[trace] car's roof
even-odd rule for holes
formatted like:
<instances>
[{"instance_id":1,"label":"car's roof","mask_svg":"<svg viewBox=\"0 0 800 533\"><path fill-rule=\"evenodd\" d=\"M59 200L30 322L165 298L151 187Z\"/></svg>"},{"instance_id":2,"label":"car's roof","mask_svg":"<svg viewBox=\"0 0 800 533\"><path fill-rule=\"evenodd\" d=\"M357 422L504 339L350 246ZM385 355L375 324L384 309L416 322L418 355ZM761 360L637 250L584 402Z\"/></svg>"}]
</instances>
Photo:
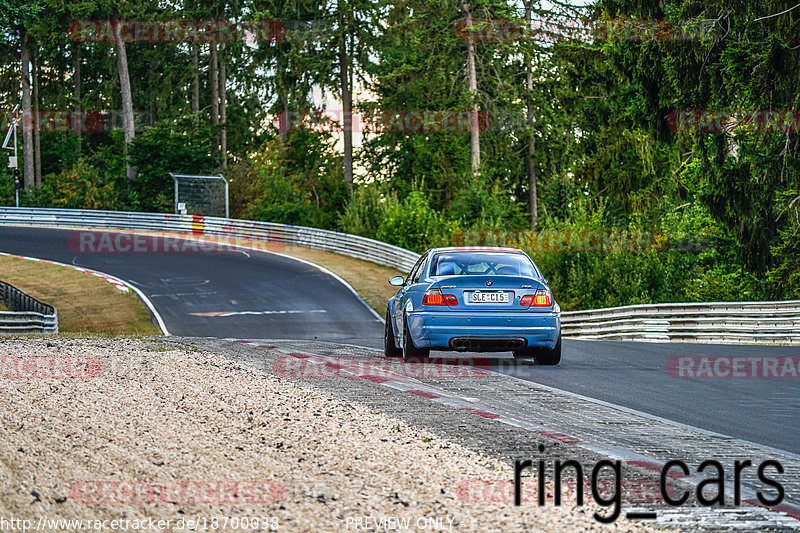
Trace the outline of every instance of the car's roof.
<instances>
[{"instance_id":1,"label":"car's roof","mask_svg":"<svg viewBox=\"0 0 800 533\"><path fill-rule=\"evenodd\" d=\"M516 248L498 247L467 246L461 246L459 247L446 247L433 249L432 251L437 253L448 252L482 252L507 253L524 254L522 250Z\"/></svg>"}]
</instances>

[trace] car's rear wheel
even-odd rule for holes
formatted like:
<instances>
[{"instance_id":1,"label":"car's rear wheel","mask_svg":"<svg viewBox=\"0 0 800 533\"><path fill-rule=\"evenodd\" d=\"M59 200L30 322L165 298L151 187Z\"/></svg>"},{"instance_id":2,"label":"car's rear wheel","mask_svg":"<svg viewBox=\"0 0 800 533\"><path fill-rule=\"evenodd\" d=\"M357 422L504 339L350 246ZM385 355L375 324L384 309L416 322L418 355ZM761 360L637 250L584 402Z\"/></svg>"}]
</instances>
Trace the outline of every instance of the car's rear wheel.
<instances>
[{"instance_id":1,"label":"car's rear wheel","mask_svg":"<svg viewBox=\"0 0 800 533\"><path fill-rule=\"evenodd\" d=\"M515 359L519 359L534 358L539 365L550 366L559 364L561 360L561 354L562 350L561 343L561 336L559 335L557 342L553 349L542 348L538 347L527 348L513 352Z\"/></svg>"},{"instance_id":2,"label":"car's rear wheel","mask_svg":"<svg viewBox=\"0 0 800 533\"><path fill-rule=\"evenodd\" d=\"M391 319L391 315L388 308L387 309L384 341L385 339L384 354L387 357L399 357L403 355L402 349L396 347L396 346Z\"/></svg>"},{"instance_id":3,"label":"car's rear wheel","mask_svg":"<svg viewBox=\"0 0 800 533\"><path fill-rule=\"evenodd\" d=\"M413 340L410 334L406 317L404 317L403 326L403 341L402 354L404 359L413 358L413 357L424 358L429 356L430 349L424 348L418 348L414 345Z\"/></svg>"}]
</instances>

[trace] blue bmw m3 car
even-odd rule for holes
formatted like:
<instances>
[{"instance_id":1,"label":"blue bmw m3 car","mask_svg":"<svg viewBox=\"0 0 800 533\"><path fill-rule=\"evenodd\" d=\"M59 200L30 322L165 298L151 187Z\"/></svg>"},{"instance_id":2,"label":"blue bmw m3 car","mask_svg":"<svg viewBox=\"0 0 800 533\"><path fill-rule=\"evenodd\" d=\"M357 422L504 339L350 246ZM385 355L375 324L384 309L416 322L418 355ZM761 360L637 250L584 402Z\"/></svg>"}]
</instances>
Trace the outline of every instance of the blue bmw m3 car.
<instances>
[{"instance_id":1,"label":"blue bmw m3 car","mask_svg":"<svg viewBox=\"0 0 800 533\"><path fill-rule=\"evenodd\" d=\"M512 351L516 358L534 358L541 365L557 365L561 359L561 334L560 309L539 269L524 251L511 248L453 247L428 250L416 263L407 277L395 276L388 281L400 289L388 302L385 331L385 356L426 357L431 349L440 350L487 352Z\"/></svg>"}]
</instances>

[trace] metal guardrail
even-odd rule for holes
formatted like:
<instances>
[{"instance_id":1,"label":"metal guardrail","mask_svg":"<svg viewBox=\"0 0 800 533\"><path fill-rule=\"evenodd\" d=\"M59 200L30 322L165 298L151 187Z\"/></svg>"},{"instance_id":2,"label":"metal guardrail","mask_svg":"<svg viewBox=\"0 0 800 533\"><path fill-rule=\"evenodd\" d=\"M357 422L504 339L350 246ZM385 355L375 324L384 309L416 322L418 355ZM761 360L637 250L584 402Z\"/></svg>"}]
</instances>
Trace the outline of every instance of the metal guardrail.
<instances>
[{"instance_id":1,"label":"metal guardrail","mask_svg":"<svg viewBox=\"0 0 800 533\"><path fill-rule=\"evenodd\" d=\"M659 342L682 341L695 341L729 343L800 343L800 301L777 301L773 302L728 302L649 304L562 313L562 334L566 337L578 339L607 340L630 340Z\"/></svg>"},{"instance_id":2,"label":"metal guardrail","mask_svg":"<svg viewBox=\"0 0 800 533\"><path fill-rule=\"evenodd\" d=\"M800 343L800 301L779 302L729 302L639 305L562 313L562 332L565 337L580 339L629 340L661 342L678 341ZM0 224L177 232L190 234L288 244L327 250L408 272L419 257L417 253L368 238L333 231L297 226L255 221L186 215L108 211L0 207Z\"/></svg>"},{"instance_id":3,"label":"metal guardrail","mask_svg":"<svg viewBox=\"0 0 800 533\"><path fill-rule=\"evenodd\" d=\"M420 256L416 252L364 237L338 232L300 226L214 217L153 213L61 209L17 208L0 208L0 224L18 224L40 226L50 226L180 232L201 235L289 244L326 250L392 267L405 272L409 271Z\"/></svg>"},{"instance_id":4,"label":"metal guardrail","mask_svg":"<svg viewBox=\"0 0 800 533\"><path fill-rule=\"evenodd\" d=\"M57 311L53 306L43 303L8 283L0 281L0 300L10 311L0 311L0 333L58 333L58 322Z\"/></svg>"}]
</instances>

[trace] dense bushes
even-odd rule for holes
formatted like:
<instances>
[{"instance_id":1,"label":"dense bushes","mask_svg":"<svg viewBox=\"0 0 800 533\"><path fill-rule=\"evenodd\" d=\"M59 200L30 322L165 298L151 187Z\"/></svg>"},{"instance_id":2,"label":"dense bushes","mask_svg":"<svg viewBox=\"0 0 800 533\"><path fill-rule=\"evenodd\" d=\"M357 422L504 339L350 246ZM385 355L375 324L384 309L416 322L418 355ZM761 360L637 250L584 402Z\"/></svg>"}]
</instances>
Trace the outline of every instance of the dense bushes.
<instances>
[{"instance_id":1,"label":"dense bushes","mask_svg":"<svg viewBox=\"0 0 800 533\"><path fill-rule=\"evenodd\" d=\"M41 196L40 201L35 203L40 204L45 203L52 207L63 208L76 208L102 210L116 210L121 208L124 202L120 200L113 180L99 169L90 165L87 161L82 159L69 169L57 174L50 174L43 179L43 185L40 192Z\"/></svg>"},{"instance_id":2,"label":"dense bushes","mask_svg":"<svg viewBox=\"0 0 800 533\"><path fill-rule=\"evenodd\" d=\"M139 200L140 209L147 211L170 212L174 210L174 183L169 173L176 173L201 175L214 174L219 164L210 157L211 147L211 132L209 128L195 129L188 119L175 121L163 121L137 135L129 150L131 162L137 169L138 174L137 181L132 187Z\"/></svg>"},{"instance_id":3,"label":"dense bushes","mask_svg":"<svg viewBox=\"0 0 800 533\"><path fill-rule=\"evenodd\" d=\"M450 239L455 225L443 217L431 207L426 196L419 191L412 191L403 201L390 205L387 209L383 219L380 223L376 236L379 240L419 252L425 251L428 247L446 245Z\"/></svg>"},{"instance_id":4,"label":"dense bushes","mask_svg":"<svg viewBox=\"0 0 800 533\"><path fill-rule=\"evenodd\" d=\"M277 139L267 142L260 153L248 160L249 178L245 179L245 185L236 184L236 188L249 187L255 195L241 198L242 204L238 208L244 217L251 219L332 229L337 228L338 220L348 199L348 189L343 178L341 163L331 147L331 139L315 133L301 132L284 143ZM234 181L238 171L234 170ZM257 179L257 185L252 182Z\"/></svg>"},{"instance_id":5,"label":"dense bushes","mask_svg":"<svg viewBox=\"0 0 800 533\"><path fill-rule=\"evenodd\" d=\"M352 197L339 220L340 229L345 232L375 239L388 209L397 203L396 196L392 194L384 195L378 185L373 183L357 187L353 192Z\"/></svg>"}]
</instances>

